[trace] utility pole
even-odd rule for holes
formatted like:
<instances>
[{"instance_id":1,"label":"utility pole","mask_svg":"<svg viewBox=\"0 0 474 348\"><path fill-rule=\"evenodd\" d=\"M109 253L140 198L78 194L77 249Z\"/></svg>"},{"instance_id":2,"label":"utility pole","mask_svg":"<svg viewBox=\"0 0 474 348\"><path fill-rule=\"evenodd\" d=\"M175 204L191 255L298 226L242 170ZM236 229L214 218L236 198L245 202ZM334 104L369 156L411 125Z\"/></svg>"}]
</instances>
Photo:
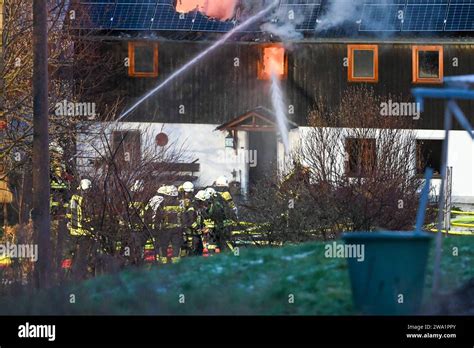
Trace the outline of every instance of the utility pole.
<instances>
[{"instance_id":1,"label":"utility pole","mask_svg":"<svg viewBox=\"0 0 474 348\"><path fill-rule=\"evenodd\" d=\"M0 150L4 144L3 145L4 136L3 132L6 131L6 123L4 111L4 81L3 77L4 67L4 42L3 38L4 14L4 0L0 0L0 73L2 74L0 77ZM0 154L0 190L4 191L0 193L0 201L3 205L3 220L4 230L5 232L8 224L8 192L8 188L6 175L5 173L7 172L5 155L1 156Z\"/></svg>"},{"instance_id":2,"label":"utility pole","mask_svg":"<svg viewBox=\"0 0 474 348\"><path fill-rule=\"evenodd\" d=\"M35 276L36 286L42 288L50 286L51 272L51 231L50 204L49 155L48 114L48 45L47 22L47 0L33 0L33 96L33 125L34 129L33 142L33 208L32 213L33 227L39 255L37 264L35 268Z\"/></svg>"}]
</instances>

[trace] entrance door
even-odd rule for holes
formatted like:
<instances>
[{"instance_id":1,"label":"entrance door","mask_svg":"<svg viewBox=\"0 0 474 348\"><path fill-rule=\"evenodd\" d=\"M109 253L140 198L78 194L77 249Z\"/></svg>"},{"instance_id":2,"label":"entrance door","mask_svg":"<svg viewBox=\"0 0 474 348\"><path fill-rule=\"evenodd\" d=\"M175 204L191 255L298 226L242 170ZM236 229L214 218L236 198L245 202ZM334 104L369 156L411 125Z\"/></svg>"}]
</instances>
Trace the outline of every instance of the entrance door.
<instances>
[{"instance_id":1,"label":"entrance door","mask_svg":"<svg viewBox=\"0 0 474 348\"><path fill-rule=\"evenodd\" d=\"M256 166L249 166L249 182L251 186L266 178L269 179L274 179L277 173L277 141L275 132L260 132L257 131L253 132L249 132L249 150L256 151L253 156L257 159Z\"/></svg>"}]
</instances>

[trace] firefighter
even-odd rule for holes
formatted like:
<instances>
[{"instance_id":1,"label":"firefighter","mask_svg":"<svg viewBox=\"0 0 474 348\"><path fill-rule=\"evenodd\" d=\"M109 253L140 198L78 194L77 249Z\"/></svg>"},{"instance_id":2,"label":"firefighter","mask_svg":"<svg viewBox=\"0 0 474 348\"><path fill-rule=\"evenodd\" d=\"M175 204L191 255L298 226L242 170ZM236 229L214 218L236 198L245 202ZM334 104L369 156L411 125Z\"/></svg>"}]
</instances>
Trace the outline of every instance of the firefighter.
<instances>
[{"instance_id":1,"label":"firefighter","mask_svg":"<svg viewBox=\"0 0 474 348\"><path fill-rule=\"evenodd\" d=\"M301 190L305 189L309 183L310 175L310 171L308 167L295 160L293 163L293 170L284 177L280 185L280 190L279 188L281 194L287 194L294 199L298 199L300 195Z\"/></svg>"},{"instance_id":2,"label":"firefighter","mask_svg":"<svg viewBox=\"0 0 474 348\"><path fill-rule=\"evenodd\" d=\"M193 236L194 232L191 228L191 226L195 218L195 208L193 202L194 187L193 183L187 181L181 185L178 189L180 202L180 206L184 209L185 215L185 233L183 237L183 246L181 250L181 256L183 257L188 255L193 254L192 247Z\"/></svg>"},{"instance_id":3,"label":"firefighter","mask_svg":"<svg viewBox=\"0 0 474 348\"><path fill-rule=\"evenodd\" d=\"M156 195L151 198L147 204L148 208L146 211L146 215L145 222L148 226L151 232L151 236L147 236L147 238L144 247L144 260L147 262L154 262L157 258L157 254L155 246L155 240L154 236L155 232L155 222L156 214L158 210L164 199L163 196Z\"/></svg>"},{"instance_id":4,"label":"firefighter","mask_svg":"<svg viewBox=\"0 0 474 348\"><path fill-rule=\"evenodd\" d=\"M71 245L70 248L70 258L63 261L63 268L68 269L72 267L72 272L77 274L80 278L85 278L87 271L87 260L90 251L92 239L92 228L88 226L91 220L87 213L87 196L91 190L92 184L89 179L83 179L80 183L77 193L73 195L70 201L68 218L70 220L68 224Z\"/></svg>"},{"instance_id":5,"label":"firefighter","mask_svg":"<svg viewBox=\"0 0 474 348\"><path fill-rule=\"evenodd\" d=\"M219 194L225 203L226 217L232 219L238 219L238 211L232 196L229 191L229 184L228 180L225 176L221 176L216 180L214 185L215 189Z\"/></svg>"},{"instance_id":6,"label":"firefighter","mask_svg":"<svg viewBox=\"0 0 474 348\"><path fill-rule=\"evenodd\" d=\"M154 222L155 224L155 232L159 248L158 252L160 262L164 264L168 263L168 247L171 246L172 250L171 261L176 264L180 259L181 248L183 243L184 233L184 208L179 204L178 193L178 189L172 185L170 186L164 186L159 189L158 192L164 199L155 216Z\"/></svg>"},{"instance_id":7,"label":"firefighter","mask_svg":"<svg viewBox=\"0 0 474 348\"><path fill-rule=\"evenodd\" d=\"M188 209L192 204L192 197L194 193L194 184L188 181L184 183L180 186L178 190L180 198L180 202L182 206L186 209Z\"/></svg>"},{"instance_id":8,"label":"firefighter","mask_svg":"<svg viewBox=\"0 0 474 348\"><path fill-rule=\"evenodd\" d=\"M208 205L209 196L203 189L196 194L194 198L194 202L191 207L187 210L186 215L189 222L189 225L187 237L187 245L190 255L195 255L195 256L203 254L203 242L202 235L204 228L204 221Z\"/></svg>"},{"instance_id":9,"label":"firefighter","mask_svg":"<svg viewBox=\"0 0 474 348\"><path fill-rule=\"evenodd\" d=\"M66 214L66 210L68 206L69 194L70 188L69 181L69 177L66 173L62 161L62 157L64 153L63 148L52 141L49 146L52 162L50 176L50 189L51 187L50 204L51 214L54 220L58 219Z\"/></svg>"},{"instance_id":10,"label":"firefighter","mask_svg":"<svg viewBox=\"0 0 474 348\"><path fill-rule=\"evenodd\" d=\"M144 202L143 196L144 184L143 180L136 180L130 189L131 199L128 205L128 211L131 234L128 239L131 244L130 246L131 250L139 251L137 255L136 251L131 255L134 262L138 262L138 260L145 249L147 244L147 240L151 237L151 218L149 213L150 207L148 202Z\"/></svg>"},{"instance_id":11,"label":"firefighter","mask_svg":"<svg viewBox=\"0 0 474 348\"><path fill-rule=\"evenodd\" d=\"M229 247L230 249L234 249L230 242L232 232L235 228L239 226L238 217L238 210L232 196L229 191L229 184L228 180L225 176L221 176L215 181L214 186L218 194L219 199L224 208L224 213L225 217L222 223L220 235L221 235L223 244L222 247Z\"/></svg>"},{"instance_id":12,"label":"firefighter","mask_svg":"<svg viewBox=\"0 0 474 348\"><path fill-rule=\"evenodd\" d=\"M87 229L87 224L90 220L85 214L84 207L85 209L85 194L91 191L92 183L89 179L82 179L78 188L78 193L74 194L71 198L69 206L70 210L69 216L70 220L68 225L71 236L86 236L91 234Z\"/></svg>"},{"instance_id":13,"label":"firefighter","mask_svg":"<svg viewBox=\"0 0 474 348\"><path fill-rule=\"evenodd\" d=\"M210 187L205 190L205 192L208 197L208 206L205 212L204 221L203 242L204 246L203 255L216 253L214 254L219 254L225 245L224 225L225 217L225 211L223 201L221 197L214 188Z\"/></svg>"}]
</instances>

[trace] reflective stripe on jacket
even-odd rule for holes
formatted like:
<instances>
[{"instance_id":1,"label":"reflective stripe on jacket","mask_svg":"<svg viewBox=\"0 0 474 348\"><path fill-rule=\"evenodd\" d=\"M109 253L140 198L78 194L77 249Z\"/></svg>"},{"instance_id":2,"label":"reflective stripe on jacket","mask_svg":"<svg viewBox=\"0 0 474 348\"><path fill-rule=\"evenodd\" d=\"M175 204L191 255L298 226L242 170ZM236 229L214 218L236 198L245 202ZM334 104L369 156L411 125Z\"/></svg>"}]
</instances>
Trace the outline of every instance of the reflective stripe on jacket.
<instances>
[{"instance_id":1,"label":"reflective stripe on jacket","mask_svg":"<svg viewBox=\"0 0 474 348\"><path fill-rule=\"evenodd\" d=\"M72 196L70 203L70 212L69 216L70 220L70 234L76 236L83 236L87 235L87 230L84 229L83 224L84 219L83 214L83 197L77 194Z\"/></svg>"},{"instance_id":2,"label":"reflective stripe on jacket","mask_svg":"<svg viewBox=\"0 0 474 348\"><path fill-rule=\"evenodd\" d=\"M167 229L174 228L179 228L183 226L183 218L184 208L181 206L171 205L162 207L162 215L161 228Z\"/></svg>"}]
</instances>

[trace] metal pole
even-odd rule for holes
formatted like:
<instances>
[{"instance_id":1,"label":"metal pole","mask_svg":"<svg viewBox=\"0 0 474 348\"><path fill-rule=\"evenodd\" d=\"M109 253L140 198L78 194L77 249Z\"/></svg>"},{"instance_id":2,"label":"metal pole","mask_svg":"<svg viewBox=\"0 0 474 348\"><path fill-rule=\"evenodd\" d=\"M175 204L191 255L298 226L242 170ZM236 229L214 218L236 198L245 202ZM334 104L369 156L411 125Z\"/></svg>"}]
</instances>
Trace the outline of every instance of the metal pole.
<instances>
[{"instance_id":1,"label":"metal pole","mask_svg":"<svg viewBox=\"0 0 474 348\"><path fill-rule=\"evenodd\" d=\"M450 101L448 101L445 106L444 122L445 132L445 138L443 143L441 169L441 184L439 194L437 226L436 244L433 274L433 282L432 291L434 294L438 292L440 280L440 269L442 249L442 231L443 227L444 205L445 207L444 196L446 177L448 156L449 136L449 132L451 128L452 120L452 116L450 106Z\"/></svg>"},{"instance_id":2,"label":"metal pole","mask_svg":"<svg viewBox=\"0 0 474 348\"><path fill-rule=\"evenodd\" d=\"M49 164L48 107L48 45L47 22L47 2L43 0L33 0L33 51L34 55L33 62L33 125L34 129L33 142L33 209L32 214L33 226L39 254L37 267L35 267L35 279L37 287L45 287L49 285L51 266L50 212L49 201L50 197Z\"/></svg>"},{"instance_id":3,"label":"metal pole","mask_svg":"<svg viewBox=\"0 0 474 348\"><path fill-rule=\"evenodd\" d=\"M451 229L451 218L452 196L452 172L453 168L451 167L447 167L446 177L445 192L445 203L444 222L446 233L446 237L448 237L450 229Z\"/></svg>"}]
</instances>

